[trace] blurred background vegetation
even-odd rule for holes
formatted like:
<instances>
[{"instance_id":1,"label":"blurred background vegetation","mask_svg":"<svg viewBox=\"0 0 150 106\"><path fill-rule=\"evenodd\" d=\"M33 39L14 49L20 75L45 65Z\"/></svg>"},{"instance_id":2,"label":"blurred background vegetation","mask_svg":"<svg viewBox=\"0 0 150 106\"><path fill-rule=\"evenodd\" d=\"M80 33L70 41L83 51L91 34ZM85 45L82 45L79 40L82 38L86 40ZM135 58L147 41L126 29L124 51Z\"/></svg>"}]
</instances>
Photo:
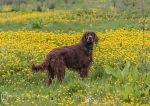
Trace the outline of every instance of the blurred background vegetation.
<instances>
[{"instance_id":1,"label":"blurred background vegetation","mask_svg":"<svg viewBox=\"0 0 150 106\"><path fill-rule=\"evenodd\" d=\"M24 29L31 30L36 30L53 31L57 30L70 31L70 30L77 31L89 30L90 29L97 31L103 31L111 29L123 28L132 29L132 28L137 29L141 29L141 25L140 21L142 17L146 17L147 23L146 21L148 31L150 28L150 0L1 0L0 5L0 14L7 13L12 13L12 12L17 14L19 13L24 14L34 12L47 12L51 11L64 10L64 12L70 11L75 15L73 16L78 16L82 18L86 16L86 15L90 15L92 17L101 17L104 19L101 21L87 22L82 20L81 22L71 22L67 23L63 22L48 22L48 24L44 26L41 22L45 23L45 18L34 18L26 21L20 22L10 22L0 23L0 30L20 30ZM98 11L95 16L93 16L92 11L88 10L93 8L98 10ZM7 17L11 15L7 14ZM82 9L83 10L78 10L78 9ZM72 19L71 16L70 19ZM1 20L1 15L0 18ZM66 27L61 27L64 26Z\"/></svg>"},{"instance_id":2,"label":"blurred background vegetation","mask_svg":"<svg viewBox=\"0 0 150 106\"><path fill-rule=\"evenodd\" d=\"M1 0L0 5L0 12L4 12L19 11L26 11L30 12L33 11L48 11L54 9L59 9L72 10L77 8L81 8L85 9L90 8L97 8L103 11L108 11L113 9L114 10L120 13L124 13L125 12L129 14L127 15L140 15L142 6L144 6L144 14L145 16L149 16L150 14L150 0ZM144 4L141 3L144 2Z\"/></svg>"}]
</instances>

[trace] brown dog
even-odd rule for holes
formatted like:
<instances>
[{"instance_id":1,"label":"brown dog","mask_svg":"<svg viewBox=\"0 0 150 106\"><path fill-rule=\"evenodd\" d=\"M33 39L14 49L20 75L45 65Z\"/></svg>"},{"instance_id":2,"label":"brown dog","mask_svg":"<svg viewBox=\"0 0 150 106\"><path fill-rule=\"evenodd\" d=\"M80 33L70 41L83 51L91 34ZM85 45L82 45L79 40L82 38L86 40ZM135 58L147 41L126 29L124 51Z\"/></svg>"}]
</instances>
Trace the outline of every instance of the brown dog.
<instances>
[{"instance_id":1,"label":"brown dog","mask_svg":"<svg viewBox=\"0 0 150 106\"><path fill-rule=\"evenodd\" d=\"M66 67L72 69L76 70L80 75L80 77L84 78L85 77L88 75L88 70L90 65L92 61L92 52L94 43L97 43L99 39L98 38L94 32L87 32L85 33L84 33L80 43L76 44L77 45L66 46L59 48L54 49L48 53L45 60L42 64L38 65L32 65L32 71L36 71L36 72L40 70L47 70L48 74L48 84L50 85L54 76L58 76L57 77L61 82L64 78L65 74L65 69Z\"/></svg>"}]
</instances>

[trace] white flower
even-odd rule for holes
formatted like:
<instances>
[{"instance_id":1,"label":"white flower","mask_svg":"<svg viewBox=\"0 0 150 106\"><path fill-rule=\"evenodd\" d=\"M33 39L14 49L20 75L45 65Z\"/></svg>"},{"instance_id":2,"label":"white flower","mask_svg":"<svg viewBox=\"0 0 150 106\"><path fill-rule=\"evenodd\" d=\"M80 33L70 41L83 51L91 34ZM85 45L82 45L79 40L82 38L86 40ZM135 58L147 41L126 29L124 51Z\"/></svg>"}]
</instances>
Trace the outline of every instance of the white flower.
<instances>
[{"instance_id":1,"label":"white flower","mask_svg":"<svg viewBox=\"0 0 150 106\"><path fill-rule=\"evenodd\" d=\"M85 103L89 103L93 101L92 100L90 97L85 101Z\"/></svg>"}]
</instances>

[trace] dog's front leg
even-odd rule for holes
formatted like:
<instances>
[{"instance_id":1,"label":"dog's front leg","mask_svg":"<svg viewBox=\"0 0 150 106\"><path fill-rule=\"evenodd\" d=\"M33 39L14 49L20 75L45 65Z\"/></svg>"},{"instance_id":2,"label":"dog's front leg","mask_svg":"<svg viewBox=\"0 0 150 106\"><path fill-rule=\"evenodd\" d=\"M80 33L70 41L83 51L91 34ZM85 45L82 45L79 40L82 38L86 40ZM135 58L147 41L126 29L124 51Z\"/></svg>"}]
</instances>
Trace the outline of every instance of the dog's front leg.
<instances>
[{"instance_id":1,"label":"dog's front leg","mask_svg":"<svg viewBox=\"0 0 150 106\"><path fill-rule=\"evenodd\" d=\"M88 73L88 68L81 68L79 71L80 77L83 78L87 77Z\"/></svg>"}]
</instances>

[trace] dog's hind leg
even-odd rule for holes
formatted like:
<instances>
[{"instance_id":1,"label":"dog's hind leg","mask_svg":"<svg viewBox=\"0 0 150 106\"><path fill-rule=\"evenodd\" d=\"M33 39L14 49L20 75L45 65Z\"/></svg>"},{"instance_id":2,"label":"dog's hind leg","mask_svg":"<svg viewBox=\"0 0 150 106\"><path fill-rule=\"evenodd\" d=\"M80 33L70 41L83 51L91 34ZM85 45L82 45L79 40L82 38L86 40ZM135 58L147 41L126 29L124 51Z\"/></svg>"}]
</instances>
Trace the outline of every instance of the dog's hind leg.
<instances>
[{"instance_id":1,"label":"dog's hind leg","mask_svg":"<svg viewBox=\"0 0 150 106\"><path fill-rule=\"evenodd\" d=\"M57 67L55 67L56 71L55 69L57 77L60 82L62 82L63 78L64 80L65 74L65 68L64 61L62 59L58 59L60 60L57 60Z\"/></svg>"},{"instance_id":2,"label":"dog's hind leg","mask_svg":"<svg viewBox=\"0 0 150 106\"><path fill-rule=\"evenodd\" d=\"M65 71L64 67L60 67L62 68L58 70L58 72L57 77L60 82L62 82L62 80L63 80L65 75Z\"/></svg>"},{"instance_id":3,"label":"dog's hind leg","mask_svg":"<svg viewBox=\"0 0 150 106\"><path fill-rule=\"evenodd\" d=\"M48 84L49 86L52 82L52 79L54 79L54 73L52 69L50 68L48 68L47 72L48 70Z\"/></svg>"},{"instance_id":4,"label":"dog's hind leg","mask_svg":"<svg viewBox=\"0 0 150 106\"><path fill-rule=\"evenodd\" d=\"M49 86L52 82L51 74L49 70L48 71L48 84Z\"/></svg>"}]
</instances>

